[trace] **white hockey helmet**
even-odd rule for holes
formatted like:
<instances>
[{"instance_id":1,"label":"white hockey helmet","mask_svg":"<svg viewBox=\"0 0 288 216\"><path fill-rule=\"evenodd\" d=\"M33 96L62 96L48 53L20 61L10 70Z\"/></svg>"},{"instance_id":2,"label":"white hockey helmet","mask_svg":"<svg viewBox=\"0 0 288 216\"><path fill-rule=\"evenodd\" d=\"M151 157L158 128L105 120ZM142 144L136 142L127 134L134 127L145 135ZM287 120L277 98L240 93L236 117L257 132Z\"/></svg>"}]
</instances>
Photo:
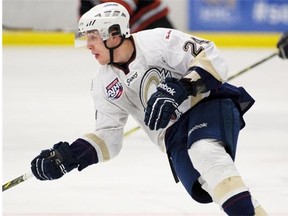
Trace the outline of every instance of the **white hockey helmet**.
<instances>
[{"instance_id":1,"label":"white hockey helmet","mask_svg":"<svg viewBox=\"0 0 288 216\"><path fill-rule=\"evenodd\" d=\"M81 17L78 24L78 30L75 35L75 46L77 47L86 45L86 34L92 31L97 31L99 35L104 41L108 39L111 32L113 30L116 28L119 32L119 34L127 38L130 36L129 22L130 16L126 8L120 4L113 2L109 2L105 3L99 4L92 8Z\"/></svg>"}]
</instances>

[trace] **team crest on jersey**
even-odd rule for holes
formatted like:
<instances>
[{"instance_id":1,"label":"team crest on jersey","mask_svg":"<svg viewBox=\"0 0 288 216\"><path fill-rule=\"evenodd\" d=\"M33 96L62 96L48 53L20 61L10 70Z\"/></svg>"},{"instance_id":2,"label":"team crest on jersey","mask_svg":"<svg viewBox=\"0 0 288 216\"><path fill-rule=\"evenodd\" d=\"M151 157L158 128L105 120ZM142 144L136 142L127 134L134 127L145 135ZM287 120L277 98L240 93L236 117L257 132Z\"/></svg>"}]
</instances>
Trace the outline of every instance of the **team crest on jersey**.
<instances>
[{"instance_id":1,"label":"team crest on jersey","mask_svg":"<svg viewBox=\"0 0 288 216\"><path fill-rule=\"evenodd\" d=\"M151 69L147 70L142 78L141 82L140 93L140 99L142 104L145 109L147 105L147 102L150 97L156 90L156 88L159 84L162 81L167 77L171 77L171 71L168 70L163 68L164 69L154 68L149 68Z\"/></svg>"},{"instance_id":2,"label":"team crest on jersey","mask_svg":"<svg viewBox=\"0 0 288 216\"><path fill-rule=\"evenodd\" d=\"M116 78L106 87L107 93L108 98L112 100L117 99L122 95L123 91L123 87L121 83L120 83L118 78Z\"/></svg>"}]
</instances>

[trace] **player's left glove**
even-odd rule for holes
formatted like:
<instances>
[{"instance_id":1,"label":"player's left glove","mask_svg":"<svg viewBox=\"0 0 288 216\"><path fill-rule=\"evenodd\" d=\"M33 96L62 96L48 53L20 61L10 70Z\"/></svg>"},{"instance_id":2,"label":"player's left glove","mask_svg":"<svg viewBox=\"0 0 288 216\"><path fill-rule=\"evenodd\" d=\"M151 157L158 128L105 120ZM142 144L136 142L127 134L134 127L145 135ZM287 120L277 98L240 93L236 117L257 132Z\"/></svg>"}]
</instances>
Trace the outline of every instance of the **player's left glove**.
<instances>
[{"instance_id":1,"label":"player's left glove","mask_svg":"<svg viewBox=\"0 0 288 216\"><path fill-rule=\"evenodd\" d=\"M181 82L174 78L167 77L165 81L160 83L157 88L157 92L153 93L147 103L147 107L145 111L145 117L144 121L147 126L152 130L157 130L161 128L165 128L168 124L170 120L179 106L184 100L188 98L187 92Z\"/></svg>"},{"instance_id":2,"label":"player's left glove","mask_svg":"<svg viewBox=\"0 0 288 216\"><path fill-rule=\"evenodd\" d=\"M279 57L283 59L287 59L288 57L288 32L285 32L279 40L277 44L277 48L279 49Z\"/></svg>"}]
</instances>

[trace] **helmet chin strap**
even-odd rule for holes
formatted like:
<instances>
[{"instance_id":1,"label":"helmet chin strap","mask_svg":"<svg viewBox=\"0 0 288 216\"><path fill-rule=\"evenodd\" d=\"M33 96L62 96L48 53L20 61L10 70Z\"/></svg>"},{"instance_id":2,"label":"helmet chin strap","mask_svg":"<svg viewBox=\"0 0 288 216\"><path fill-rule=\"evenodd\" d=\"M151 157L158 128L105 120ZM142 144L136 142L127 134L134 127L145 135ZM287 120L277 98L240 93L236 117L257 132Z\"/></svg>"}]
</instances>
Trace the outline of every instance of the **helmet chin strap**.
<instances>
[{"instance_id":1,"label":"helmet chin strap","mask_svg":"<svg viewBox=\"0 0 288 216\"><path fill-rule=\"evenodd\" d=\"M113 47L108 47L106 43L107 41L106 39L104 42L105 47L109 50L110 60L109 64L111 64L115 63L114 60L114 50L119 47L121 46L124 41L125 37L123 36L121 36L121 40L119 44L117 46Z\"/></svg>"}]
</instances>

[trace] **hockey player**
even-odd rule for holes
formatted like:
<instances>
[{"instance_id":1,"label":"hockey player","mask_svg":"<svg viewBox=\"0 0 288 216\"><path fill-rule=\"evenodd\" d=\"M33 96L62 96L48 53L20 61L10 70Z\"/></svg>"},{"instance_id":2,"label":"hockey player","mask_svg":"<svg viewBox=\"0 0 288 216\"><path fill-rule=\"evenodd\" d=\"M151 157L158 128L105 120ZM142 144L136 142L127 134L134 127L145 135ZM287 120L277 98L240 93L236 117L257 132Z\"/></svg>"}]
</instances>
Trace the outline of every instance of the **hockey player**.
<instances>
[{"instance_id":1,"label":"hockey player","mask_svg":"<svg viewBox=\"0 0 288 216\"><path fill-rule=\"evenodd\" d=\"M167 6L164 1L160 0L112 0L114 1L108 0L80 0L79 14L82 15L93 7L101 3L109 2L116 2L123 5L129 13L130 17L130 30L132 33L143 30L147 29L151 29L159 27L174 28L168 16L169 10Z\"/></svg>"},{"instance_id":2,"label":"hockey player","mask_svg":"<svg viewBox=\"0 0 288 216\"><path fill-rule=\"evenodd\" d=\"M287 59L288 57L288 32L284 32L279 40L277 44L277 48L279 49L279 57L283 59Z\"/></svg>"},{"instance_id":3,"label":"hockey player","mask_svg":"<svg viewBox=\"0 0 288 216\"><path fill-rule=\"evenodd\" d=\"M40 180L51 180L60 178L66 173L76 168L80 171L90 165L110 160L120 152L123 138L123 129L129 114L133 117L153 142L161 148L168 156L175 179L179 179L192 198L200 203L209 203L214 201L229 215L267 215L263 209L251 195L234 163L239 132L245 125L243 115L254 103L253 98L241 87L235 87L225 82L227 75L227 66L213 42L190 35L173 29L161 28L142 31L131 35L129 27L129 12L119 4L110 2L98 5L83 15L79 21L79 31L76 37L77 45L85 44L99 63L100 67L96 72L91 91L95 103L96 113L96 127L94 132L87 134L70 144L66 142L59 142L50 149L44 150L31 162L31 169L36 178Z\"/></svg>"}]
</instances>

